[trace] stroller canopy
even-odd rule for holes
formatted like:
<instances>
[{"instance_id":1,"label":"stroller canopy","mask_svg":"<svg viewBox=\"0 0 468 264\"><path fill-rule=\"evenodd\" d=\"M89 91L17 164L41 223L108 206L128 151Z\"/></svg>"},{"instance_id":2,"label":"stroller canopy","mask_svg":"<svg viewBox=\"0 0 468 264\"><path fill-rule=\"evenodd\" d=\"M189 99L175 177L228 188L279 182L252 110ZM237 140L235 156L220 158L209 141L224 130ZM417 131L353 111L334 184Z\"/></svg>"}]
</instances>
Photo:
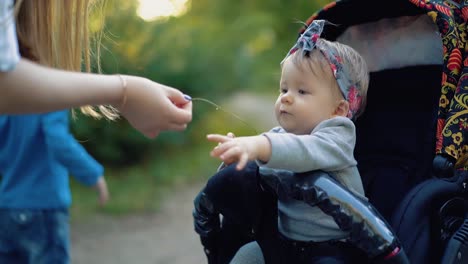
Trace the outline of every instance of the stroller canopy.
<instances>
[{"instance_id":1,"label":"stroller canopy","mask_svg":"<svg viewBox=\"0 0 468 264\"><path fill-rule=\"evenodd\" d=\"M400 0L386 1L364 0L338 0L328 4L311 16L305 24L309 25L313 20L322 19L330 21L333 25L326 26L322 36L327 39L340 41L347 44L351 43L367 60L371 73L388 69L400 68L411 64L416 65L432 65L441 64L439 94L435 140L435 157L440 156L446 157L454 166L457 171L468 172L468 147L467 142L468 130L468 52L466 23L468 16L468 0ZM365 34L372 35L369 41L363 42L361 37ZM411 100L422 100L418 97ZM382 91L387 93L392 91Z\"/></svg>"}]
</instances>

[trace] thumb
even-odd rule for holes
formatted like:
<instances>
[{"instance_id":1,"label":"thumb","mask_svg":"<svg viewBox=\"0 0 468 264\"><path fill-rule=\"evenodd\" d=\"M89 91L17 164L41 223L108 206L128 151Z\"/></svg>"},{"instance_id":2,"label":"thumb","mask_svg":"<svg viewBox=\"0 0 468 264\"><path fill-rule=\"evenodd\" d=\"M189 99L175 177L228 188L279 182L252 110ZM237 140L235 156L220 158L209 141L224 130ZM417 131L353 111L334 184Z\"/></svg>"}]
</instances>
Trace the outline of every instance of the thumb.
<instances>
[{"instance_id":1,"label":"thumb","mask_svg":"<svg viewBox=\"0 0 468 264\"><path fill-rule=\"evenodd\" d=\"M180 91L176 89L172 88L168 89L168 96L173 103L174 104L178 106L184 105L191 101L191 97L188 95L184 94Z\"/></svg>"}]
</instances>

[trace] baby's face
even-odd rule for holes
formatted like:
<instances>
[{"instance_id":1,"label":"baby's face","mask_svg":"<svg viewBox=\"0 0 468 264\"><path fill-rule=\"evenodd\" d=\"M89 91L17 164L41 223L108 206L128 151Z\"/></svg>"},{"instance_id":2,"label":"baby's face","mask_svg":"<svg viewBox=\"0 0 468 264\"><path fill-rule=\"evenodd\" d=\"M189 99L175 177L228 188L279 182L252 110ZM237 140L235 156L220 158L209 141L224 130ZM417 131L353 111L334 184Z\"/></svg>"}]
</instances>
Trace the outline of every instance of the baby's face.
<instances>
[{"instance_id":1,"label":"baby's face","mask_svg":"<svg viewBox=\"0 0 468 264\"><path fill-rule=\"evenodd\" d=\"M275 111L276 117L281 127L290 133L299 134L310 134L317 124L332 117L339 102L332 92L334 88L328 77L322 76L317 76L306 66L301 70L294 64L292 58L287 58L283 65L280 86L280 94L275 105Z\"/></svg>"}]
</instances>

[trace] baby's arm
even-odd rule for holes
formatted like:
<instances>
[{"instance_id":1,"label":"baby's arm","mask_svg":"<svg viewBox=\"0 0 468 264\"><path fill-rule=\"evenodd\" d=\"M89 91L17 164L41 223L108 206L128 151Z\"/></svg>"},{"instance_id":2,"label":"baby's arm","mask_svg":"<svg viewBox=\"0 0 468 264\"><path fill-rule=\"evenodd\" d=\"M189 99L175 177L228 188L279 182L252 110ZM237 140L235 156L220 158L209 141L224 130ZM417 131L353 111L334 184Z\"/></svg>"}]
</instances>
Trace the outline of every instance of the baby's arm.
<instances>
[{"instance_id":1,"label":"baby's arm","mask_svg":"<svg viewBox=\"0 0 468 264\"><path fill-rule=\"evenodd\" d=\"M271 143L271 156L268 162L260 163L260 165L271 168L289 170L296 172L305 172L319 169L329 171L339 170L356 164L353 154L355 142L355 127L351 120L343 117L323 121L310 135L297 135L289 133L265 133L264 136L268 138Z\"/></svg>"}]
</instances>

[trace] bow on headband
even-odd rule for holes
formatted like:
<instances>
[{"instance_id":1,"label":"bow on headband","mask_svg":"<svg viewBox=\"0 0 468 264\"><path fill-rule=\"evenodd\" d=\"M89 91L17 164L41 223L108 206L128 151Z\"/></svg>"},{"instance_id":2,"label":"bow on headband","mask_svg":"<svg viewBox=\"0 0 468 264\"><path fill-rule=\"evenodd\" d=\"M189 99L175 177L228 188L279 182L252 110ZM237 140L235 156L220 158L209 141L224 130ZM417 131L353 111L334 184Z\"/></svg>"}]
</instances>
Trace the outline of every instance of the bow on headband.
<instances>
[{"instance_id":1,"label":"bow on headband","mask_svg":"<svg viewBox=\"0 0 468 264\"><path fill-rule=\"evenodd\" d=\"M314 20L299 38L295 44L290 50L282 62L291 55L295 53L297 50L302 49L303 56L308 56L314 48L319 49L328 62L343 96L349 103L349 111L347 117L353 119L361 106L362 97L357 89L355 84L353 84L348 76L348 72L342 63L342 59L337 55L335 51L323 45L319 42L317 42L323 30L326 20Z\"/></svg>"}]
</instances>

